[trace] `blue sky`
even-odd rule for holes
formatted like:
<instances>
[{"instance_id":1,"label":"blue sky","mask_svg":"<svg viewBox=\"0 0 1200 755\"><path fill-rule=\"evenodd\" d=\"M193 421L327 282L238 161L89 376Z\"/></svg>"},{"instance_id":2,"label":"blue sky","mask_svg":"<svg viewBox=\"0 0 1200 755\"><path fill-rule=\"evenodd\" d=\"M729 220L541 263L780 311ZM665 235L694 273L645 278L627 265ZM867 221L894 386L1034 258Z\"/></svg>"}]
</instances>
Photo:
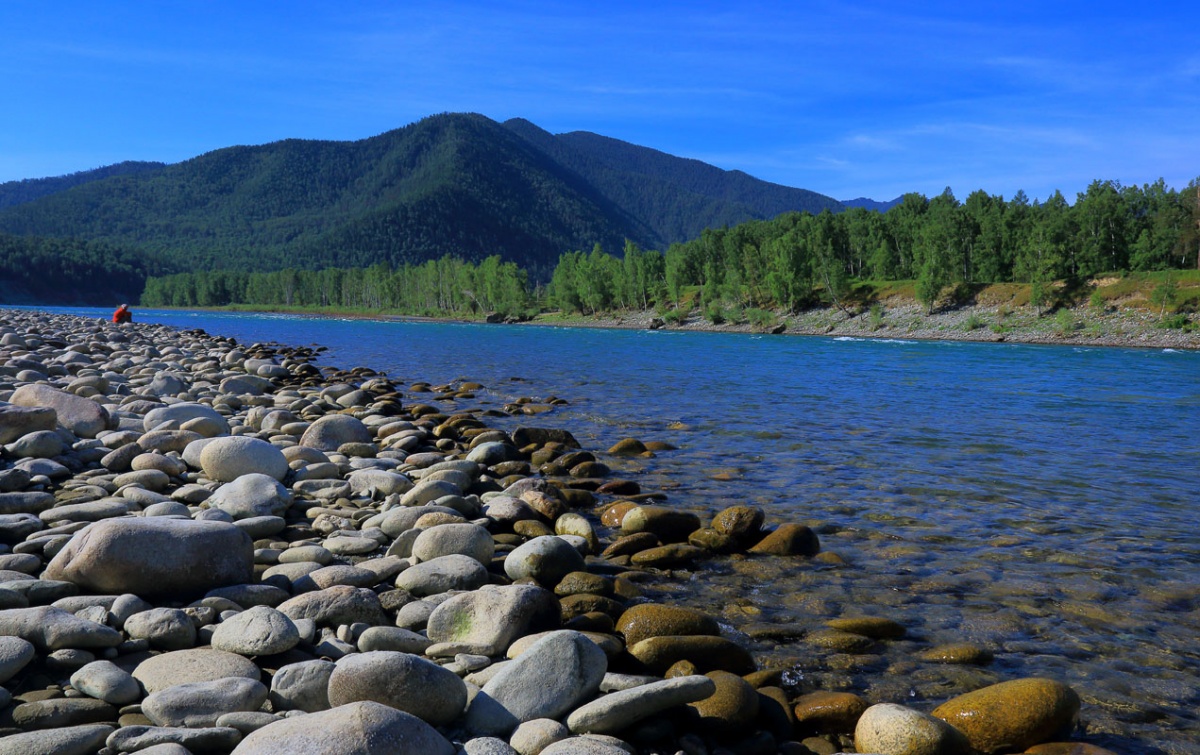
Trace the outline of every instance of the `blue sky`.
<instances>
[{"instance_id":1,"label":"blue sky","mask_svg":"<svg viewBox=\"0 0 1200 755\"><path fill-rule=\"evenodd\" d=\"M1170 1L1158 3L766 2L347 2L64 2L0 0L0 181L67 173L129 159L177 161L233 144L258 144L291 137L350 140L367 137L439 112L476 111L497 120L522 116L553 132L591 131L841 198L889 199L909 190L933 195L950 185L960 199L976 188L1011 197L1019 188L1038 198L1060 188L1070 200L1094 178L1141 184L1161 177L1179 189L1200 173L1200 3Z\"/></svg>"}]
</instances>

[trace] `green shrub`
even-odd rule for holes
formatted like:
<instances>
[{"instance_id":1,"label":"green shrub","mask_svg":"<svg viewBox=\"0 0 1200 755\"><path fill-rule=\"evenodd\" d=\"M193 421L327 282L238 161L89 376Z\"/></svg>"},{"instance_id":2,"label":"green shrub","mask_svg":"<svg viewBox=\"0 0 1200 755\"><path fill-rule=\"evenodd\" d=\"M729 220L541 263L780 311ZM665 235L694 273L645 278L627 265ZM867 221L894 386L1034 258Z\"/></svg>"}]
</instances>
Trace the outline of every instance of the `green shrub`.
<instances>
[{"instance_id":1,"label":"green shrub","mask_svg":"<svg viewBox=\"0 0 1200 755\"><path fill-rule=\"evenodd\" d=\"M1165 329L1190 330L1190 324L1188 314L1180 313L1174 315L1163 317L1159 325Z\"/></svg>"},{"instance_id":2,"label":"green shrub","mask_svg":"<svg viewBox=\"0 0 1200 755\"><path fill-rule=\"evenodd\" d=\"M1089 298L1089 305L1093 310L1102 311L1106 308L1106 301L1099 289L1094 289Z\"/></svg>"},{"instance_id":3,"label":"green shrub","mask_svg":"<svg viewBox=\"0 0 1200 755\"><path fill-rule=\"evenodd\" d=\"M714 304L706 307L704 311L704 315L712 324L717 325L724 323L726 319L725 312L721 306Z\"/></svg>"},{"instance_id":4,"label":"green shrub","mask_svg":"<svg viewBox=\"0 0 1200 755\"><path fill-rule=\"evenodd\" d=\"M1063 308L1058 310L1055 316L1055 328L1059 335L1067 335L1076 331L1079 326L1074 317L1073 313L1068 308Z\"/></svg>"},{"instance_id":5,"label":"green shrub","mask_svg":"<svg viewBox=\"0 0 1200 755\"><path fill-rule=\"evenodd\" d=\"M769 311L758 308L747 308L744 312L744 316L753 327L760 329L768 329L775 326L777 319L775 314Z\"/></svg>"},{"instance_id":6,"label":"green shrub","mask_svg":"<svg viewBox=\"0 0 1200 755\"><path fill-rule=\"evenodd\" d=\"M986 321L976 313L971 313L964 324L965 330L969 331L973 331L983 327L986 325Z\"/></svg>"},{"instance_id":7,"label":"green shrub","mask_svg":"<svg viewBox=\"0 0 1200 755\"><path fill-rule=\"evenodd\" d=\"M869 312L869 323L871 331L876 331L880 329L884 326L884 309L882 305L878 303L871 304Z\"/></svg>"}]
</instances>

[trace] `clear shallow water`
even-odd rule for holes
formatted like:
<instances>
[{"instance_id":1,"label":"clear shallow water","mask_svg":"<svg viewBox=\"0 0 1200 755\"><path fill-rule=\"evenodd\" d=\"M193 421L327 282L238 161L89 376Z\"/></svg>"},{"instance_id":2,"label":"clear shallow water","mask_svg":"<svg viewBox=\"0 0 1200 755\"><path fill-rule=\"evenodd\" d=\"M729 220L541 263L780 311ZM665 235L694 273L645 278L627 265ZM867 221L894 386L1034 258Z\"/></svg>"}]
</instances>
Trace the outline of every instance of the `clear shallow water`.
<instances>
[{"instance_id":1,"label":"clear shallow water","mask_svg":"<svg viewBox=\"0 0 1200 755\"><path fill-rule=\"evenodd\" d=\"M719 560L662 588L726 619L730 632L742 633L763 659L795 668L788 678L798 689L846 689L927 709L965 689L1026 674L1064 678L1084 695L1087 739L1119 752L1200 753L1200 527L1200 353L944 342L890 341L310 319L276 316L138 311L138 319L257 341L329 346L326 364L373 367L401 381L477 379L490 389L480 397L495 407L520 395L565 397L570 407L521 422L567 427L589 448L603 449L624 436L670 441L681 448L652 460L616 461L619 474L668 493L671 504L709 513L735 502L762 505L773 521L802 521L818 528L824 549L842 556L845 566L785 561ZM804 639L765 640L755 626L789 624L812 632L833 616L886 615L909 626L909 637L851 656L818 647ZM972 641L992 649L997 661L985 668L923 664L912 655L937 643ZM100 310L61 310L105 317Z\"/></svg>"}]
</instances>

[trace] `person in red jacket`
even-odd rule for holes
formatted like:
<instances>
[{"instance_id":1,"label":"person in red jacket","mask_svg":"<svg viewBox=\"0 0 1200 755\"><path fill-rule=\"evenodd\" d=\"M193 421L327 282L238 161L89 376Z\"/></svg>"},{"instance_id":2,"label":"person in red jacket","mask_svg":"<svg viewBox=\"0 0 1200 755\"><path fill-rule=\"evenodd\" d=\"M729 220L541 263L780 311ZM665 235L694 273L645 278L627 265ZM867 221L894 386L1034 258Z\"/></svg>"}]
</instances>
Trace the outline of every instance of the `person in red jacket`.
<instances>
[{"instance_id":1,"label":"person in red jacket","mask_svg":"<svg viewBox=\"0 0 1200 755\"><path fill-rule=\"evenodd\" d=\"M118 324L123 324L132 322L132 314L129 310L127 304L122 304L114 312L112 316L112 322Z\"/></svg>"}]
</instances>

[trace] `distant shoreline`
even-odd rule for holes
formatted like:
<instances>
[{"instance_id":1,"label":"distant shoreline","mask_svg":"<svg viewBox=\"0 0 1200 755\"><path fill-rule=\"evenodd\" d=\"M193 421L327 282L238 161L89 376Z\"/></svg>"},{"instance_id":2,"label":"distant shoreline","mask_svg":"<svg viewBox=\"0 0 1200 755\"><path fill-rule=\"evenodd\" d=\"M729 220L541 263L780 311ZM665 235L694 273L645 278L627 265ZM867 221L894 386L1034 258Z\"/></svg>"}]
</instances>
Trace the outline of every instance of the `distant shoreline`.
<instances>
[{"instance_id":1,"label":"distant shoreline","mask_svg":"<svg viewBox=\"0 0 1200 755\"><path fill-rule=\"evenodd\" d=\"M1200 350L1200 333L1160 327L1161 317L1135 307L1110 307L1101 311L1085 306L1059 310L1070 313L1067 317L1044 314L1040 317L1029 307L1006 308L1002 306L974 305L943 309L928 315L916 302L901 300L883 303L877 319L868 311L850 316L832 307L809 310L798 314L777 315L776 322L785 328L777 335L976 342L1079 346L1083 347ZM315 310L309 309L200 307L186 308L160 307L169 311L254 312L325 318L437 323L485 324L483 318L438 317L355 310ZM658 316L651 310L585 315L541 314L529 320L509 323L524 326L635 330L649 330ZM664 324L655 330L766 335L770 334L745 322L713 324L694 311L676 324Z\"/></svg>"}]
</instances>

